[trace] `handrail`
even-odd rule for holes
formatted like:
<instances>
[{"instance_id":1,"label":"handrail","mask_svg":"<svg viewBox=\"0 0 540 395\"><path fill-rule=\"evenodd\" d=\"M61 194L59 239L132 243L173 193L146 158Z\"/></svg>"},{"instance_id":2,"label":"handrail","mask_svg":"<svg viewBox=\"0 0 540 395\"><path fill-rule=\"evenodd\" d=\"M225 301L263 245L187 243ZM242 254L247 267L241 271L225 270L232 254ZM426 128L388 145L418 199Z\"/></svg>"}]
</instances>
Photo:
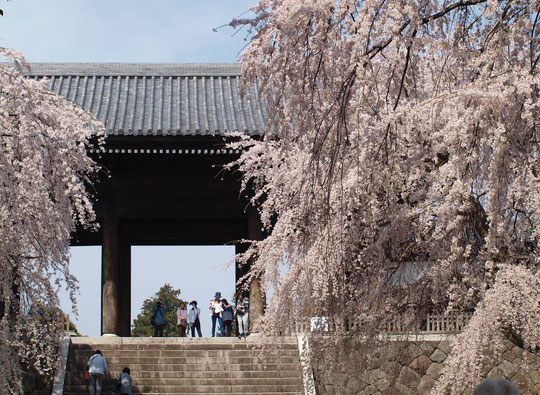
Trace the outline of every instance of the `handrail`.
<instances>
[{"instance_id":1,"label":"handrail","mask_svg":"<svg viewBox=\"0 0 540 395\"><path fill-rule=\"evenodd\" d=\"M55 373L52 391L52 395L63 395L65 379L65 374L67 366L68 360L69 348L71 341L71 337L68 335L61 340L61 344L60 359L58 366Z\"/></svg>"}]
</instances>

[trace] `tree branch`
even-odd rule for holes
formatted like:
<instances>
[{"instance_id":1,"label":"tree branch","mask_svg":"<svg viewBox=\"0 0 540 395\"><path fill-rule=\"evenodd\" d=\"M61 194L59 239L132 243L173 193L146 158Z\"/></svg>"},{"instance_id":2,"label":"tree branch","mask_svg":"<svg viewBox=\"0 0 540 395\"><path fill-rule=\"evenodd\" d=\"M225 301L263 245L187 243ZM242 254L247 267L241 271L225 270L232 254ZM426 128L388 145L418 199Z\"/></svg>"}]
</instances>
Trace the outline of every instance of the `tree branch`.
<instances>
[{"instance_id":1,"label":"tree branch","mask_svg":"<svg viewBox=\"0 0 540 395\"><path fill-rule=\"evenodd\" d=\"M425 25L435 20L444 16L455 9L475 5L486 2L488 0L469 0L467 1L460 1L451 5L440 11L427 17L422 18L422 21L419 26ZM402 33L411 23L411 19L409 19L401 26L397 34L391 37L383 43L375 46L366 51L366 55L368 55L369 59L373 59L376 55L386 48L389 44L393 42L394 38ZM364 62L364 68L367 64L367 61Z\"/></svg>"}]
</instances>

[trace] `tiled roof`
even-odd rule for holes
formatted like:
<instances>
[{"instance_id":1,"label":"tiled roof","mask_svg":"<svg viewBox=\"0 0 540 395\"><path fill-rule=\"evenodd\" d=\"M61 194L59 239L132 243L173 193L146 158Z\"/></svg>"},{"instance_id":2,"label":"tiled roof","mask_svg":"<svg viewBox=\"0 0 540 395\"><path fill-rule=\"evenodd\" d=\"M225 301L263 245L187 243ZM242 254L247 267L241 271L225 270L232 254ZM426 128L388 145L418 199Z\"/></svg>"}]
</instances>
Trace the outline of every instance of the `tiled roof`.
<instances>
[{"instance_id":1,"label":"tiled roof","mask_svg":"<svg viewBox=\"0 0 540 395\"><path fill-rule=\"evenodd\" d=\"M251 135L263 134L266 111L259 98L256 85L240 97L240 64L131 64L109 63L33 63L29 76L38 79L49 77L50 89L76 103L91 113L104 123L109 135L130 136L221 135L228 131L243 131Z\"/></svg>"}]
</instances>

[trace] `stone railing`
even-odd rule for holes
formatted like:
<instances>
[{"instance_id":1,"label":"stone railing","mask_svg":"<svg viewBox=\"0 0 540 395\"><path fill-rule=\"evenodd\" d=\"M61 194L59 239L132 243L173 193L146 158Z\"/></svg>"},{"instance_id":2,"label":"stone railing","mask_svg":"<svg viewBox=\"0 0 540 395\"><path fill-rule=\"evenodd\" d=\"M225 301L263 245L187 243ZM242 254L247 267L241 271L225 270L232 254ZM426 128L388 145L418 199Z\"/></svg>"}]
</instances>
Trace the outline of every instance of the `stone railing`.
<instances>
[{"instance_id":1,"label":"stone railing","mask_svg":"<svg viewBox=\"0 0 540 395\"><path fill-rule=\"evenodd\" d=\"M385 329L380 337L390 341L360 350L350 348L351 342L344 336L344 345L349 347L345 353L340 353L337 359L334 351L340 339L330 335L336 334L335 329L329 319L320 317L297 324L297 331L304 331L302 336L310 349L311 359L301 363L308 364L313 370L312 374L316 379L316 393L321 395L334 394L407 394L428 395L439 378L447 358L451 354L453 341L456 333L463 331L472 316L472 311L446 314L428 314L418 328L405 325L397 319L392 321ZM498 356L482 367L481 376L491 378L505 378L516 384L523 395L540 394L540 357L521 348L506 340ZM355 320L347 324L349 328L361 331L361 322ZM339 332L345 336L348 332ZM311 332L316 336L308 336Z\"/></svg>"},{"instance_id":2,"label":"stone railing","mask_svg":"<svg viewBox=\"0 0 540 395\"><path fill-rule=\"evenodd\" d=\"M461 332L465 327L469 321L473 314L473 312L459 312L461 313L443 314L427 314L426 328L425 333L450 333Z\"/></svg>"},{"instance_id":3,"label":"stone railing","mask_svg":"<svg viewBox=\"0 0 540 395\"><path fill-rule=\"evenodd\" d=\"M418 334L448 334L461 332L466 326L474 312L457 312L459 313L442 314L444 313L436 314L432 313L428 314L422 327L412 328L397 319L386 325L383 332L390 334L397 334L414 332ZM314 332L325 333L335 333L335 328L327 317L312 317L311 319L300 321L296 321L294 331L297 334ZM348 324L348 328L354 331L360 330L361 323L355 320L351 320Z\"/></svg>"}]
</instances>

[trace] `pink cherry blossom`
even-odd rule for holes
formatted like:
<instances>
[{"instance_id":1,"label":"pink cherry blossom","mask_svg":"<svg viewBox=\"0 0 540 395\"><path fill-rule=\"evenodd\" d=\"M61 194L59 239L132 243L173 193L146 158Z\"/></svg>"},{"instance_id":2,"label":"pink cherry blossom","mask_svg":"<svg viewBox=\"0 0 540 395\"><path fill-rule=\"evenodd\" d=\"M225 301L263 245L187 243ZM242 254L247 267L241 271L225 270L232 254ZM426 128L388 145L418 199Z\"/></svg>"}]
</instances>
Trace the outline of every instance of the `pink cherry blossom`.
<instances>
[{"instance_id":1,"label":"pink cherry blossom","mask_svg":"<svg viewBox=\"0 0 540 395\"><path fill-rule=\"evenodd\" d=\"M59 310L58 291L63 282L71 293L73 304L77 284L68 267L70 234L77 223L81 226L94 226L95 216L87 186L92 184L97 167L93 160L87 156L87 147L92 144L103 144L104 127L76 105L52 93L45 83L24 77L23 72L30 70L25 57L13 50L1 48L0 52L11 64L0 64L0 299L0 361L0 394L21 393L21 367L19 361L34 368L42 375L50 375L55 366L62 326Z\"/></svg>"},{"instance_id":2,"label":"pink cherry blossom","mask_svg":"<svg viewBox=\"0 0 540 395\"><path fill-rule=\"evenodd\" d=\"M271 334L292 331L296 322L315 316L328 316L336 331L378 334L394 319L419 329L428 311L477 310L469 331L485 327L497 341L511 330L527 349L536 350L540 340L528 317L538 317L540 171L537 126L539 119L539 1L515 0L392 1L374 0L261 0L252 19L234 21L235 26L249 25L252 31L251 41L242 56L244 84L256 84L267 105L267 126L262 140L240 136L232 146L246 151L231 168L242 171L244 189L253 192L252 202L259 210L266 237L255 242L240 259L253 262L249 277L257 277L274 292L259 328ZM477 336L473 336L457 358L473 359L485 348ZM454 359L437 388L449 387L459 365ZM459 373L468 389L480 381L475 371ZM500 305L516 311L502 313ZM520 298L530 298L534 302L520 303Z\"/></svg>"}]
</instances>

